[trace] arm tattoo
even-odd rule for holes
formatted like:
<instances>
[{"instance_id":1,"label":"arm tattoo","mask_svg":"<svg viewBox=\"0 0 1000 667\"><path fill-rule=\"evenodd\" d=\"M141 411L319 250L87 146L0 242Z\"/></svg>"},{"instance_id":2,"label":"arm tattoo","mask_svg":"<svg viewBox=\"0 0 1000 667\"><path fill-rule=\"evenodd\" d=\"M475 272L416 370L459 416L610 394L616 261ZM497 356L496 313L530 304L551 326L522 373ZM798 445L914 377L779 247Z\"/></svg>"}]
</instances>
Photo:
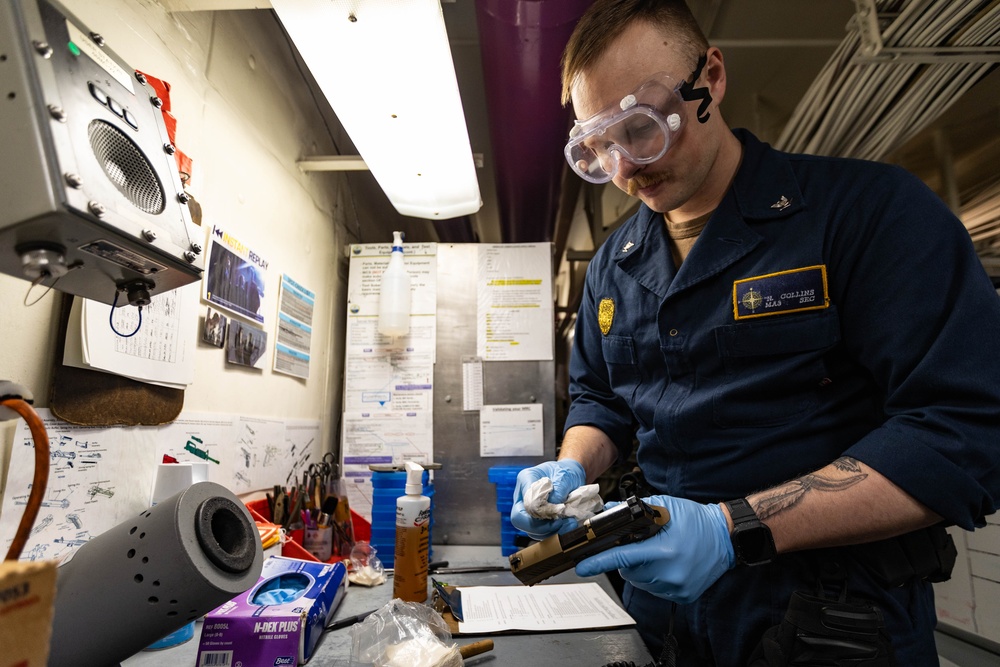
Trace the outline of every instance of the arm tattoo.
<instances>
[{"instance_id":1,"label":"arm tattoo","mask_svg":"<svg viewBox=\"0 0 1000 667\"><path fill-rule=\"evenodd\" d=\"M857 459L850 457L841 457L833 462L832 465L841 471L859 473L861 472L860 464Z\"/></svg>"},{"instance_id":2,"label":"arm tattoo","mask_svg":"<svg viewBox=\"0 0 1000 667\"><path fill-rule=\"evenodd\" d=\"M833 479L815 473L811 473L777 486L770 490L758 501L756 511L759 519L764 520L798 504L808 492L814 490L832 492L839 491L850 487L865 479L868 475L862 472L858 460L848 457L841 457L832 463L836 469L853 474L842 479Z\"/></svg>"}]
</instances>

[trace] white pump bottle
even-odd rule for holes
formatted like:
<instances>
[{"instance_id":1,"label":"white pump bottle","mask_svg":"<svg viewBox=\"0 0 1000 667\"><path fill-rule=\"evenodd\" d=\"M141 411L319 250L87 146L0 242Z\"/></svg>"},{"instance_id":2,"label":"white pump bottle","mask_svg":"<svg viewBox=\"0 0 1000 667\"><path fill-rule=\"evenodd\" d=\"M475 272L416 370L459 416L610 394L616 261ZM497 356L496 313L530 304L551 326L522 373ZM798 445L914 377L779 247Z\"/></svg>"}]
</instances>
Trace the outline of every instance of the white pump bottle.
<instances>
[{"instance_id":1,"label":"white pump bottle","mask_svg":"<svg viewBox=\"0 0 1000 667\"><path fill-rule=\"evenodd\" d=\"M380 334L390 336L406 335L409 331L411 304L411 280L404 263L402 232L393 231L394 238L389 263L382 275L380 284L378 330Z\"/></svg>"}]
</instances>

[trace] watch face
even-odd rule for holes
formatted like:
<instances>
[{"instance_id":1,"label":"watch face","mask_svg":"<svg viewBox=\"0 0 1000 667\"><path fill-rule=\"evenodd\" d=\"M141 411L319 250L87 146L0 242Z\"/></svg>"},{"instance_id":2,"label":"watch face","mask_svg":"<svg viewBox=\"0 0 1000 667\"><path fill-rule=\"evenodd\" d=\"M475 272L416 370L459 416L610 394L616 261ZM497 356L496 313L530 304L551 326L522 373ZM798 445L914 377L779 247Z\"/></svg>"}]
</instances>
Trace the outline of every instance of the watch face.
<instances>
[{"instance_id":1,"label":"watch face","mask_svg":"<svg viewBox=\"0 0 1000 667\"><path fill-rule=\"evenodd\" d=\"M744 562L750 564L765 563L770 561L775 556L775 550L770 533L766 526L760 525L738 528L733 533L734 540L738 546L737 553L738 558Z\"/></svg>"},{"instance_id":2,"label":"watch face","mask_svg":"<svg viewBox=\"0 0 1000 667\"><path fill-rule=\"evenodd\" d=\"M755 557L759 557L762 553L765 547L766 539L763 531L756 528L740 532L740 546L745 556Z\"/></svg>"},{"instance_id":3,"label":"watch face","mask_svg":"<svg viewBox=\"0 0 1000 667\"><path fill-rule=\"evenodd\" d=\"M770 562L776 556L776 550L770 530L767 526L759 521L753 509L745 499L734 499L725 503L730 512L734 527L731 538L736 556L738 562L750 565L764 564Z\"/></svg>"}]
</instances>

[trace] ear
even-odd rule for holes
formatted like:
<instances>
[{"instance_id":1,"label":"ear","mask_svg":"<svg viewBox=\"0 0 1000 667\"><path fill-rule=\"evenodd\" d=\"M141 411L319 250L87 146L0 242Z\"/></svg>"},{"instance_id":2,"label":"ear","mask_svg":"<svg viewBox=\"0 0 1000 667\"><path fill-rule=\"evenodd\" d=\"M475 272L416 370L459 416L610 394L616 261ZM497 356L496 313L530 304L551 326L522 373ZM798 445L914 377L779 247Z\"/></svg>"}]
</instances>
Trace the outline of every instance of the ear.
<instances>
[{"instance_id":1,"label":"ear","mask_svg":"<svg viewBox=\"0 0 1000 667\"><path fill-rule=\"evenodd\" d=\"M721 104L724 98L726 89L726 73L722 51L715 47L710 47L706 53L706 63L703 69L702 76L702 83L708 87L713 100L710 107L718 108Z\"/></svg>"}]
</instances>

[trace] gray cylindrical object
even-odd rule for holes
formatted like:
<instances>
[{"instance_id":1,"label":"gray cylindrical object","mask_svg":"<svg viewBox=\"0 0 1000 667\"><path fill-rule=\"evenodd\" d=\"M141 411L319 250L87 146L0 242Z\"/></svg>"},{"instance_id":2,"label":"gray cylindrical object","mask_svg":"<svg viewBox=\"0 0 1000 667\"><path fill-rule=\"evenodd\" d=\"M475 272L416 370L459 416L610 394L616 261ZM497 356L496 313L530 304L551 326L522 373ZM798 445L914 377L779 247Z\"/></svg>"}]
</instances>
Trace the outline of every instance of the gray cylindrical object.
<instances>
[{"instance_id":1,"label":"gray cylindrical object","mask_svg":"<svg viewBox=\"0 0 1000 667\"><path fill-rule=\"evenodd\" d=\"M171 632L175 631L256 584L262 571L263 555L258 531L246 507L227 488L212 482L199 482L106 532L79 548L70 561L59 567L49 661L49 667L105 667L115 665Z\"/></svg>"}]
</instances>

